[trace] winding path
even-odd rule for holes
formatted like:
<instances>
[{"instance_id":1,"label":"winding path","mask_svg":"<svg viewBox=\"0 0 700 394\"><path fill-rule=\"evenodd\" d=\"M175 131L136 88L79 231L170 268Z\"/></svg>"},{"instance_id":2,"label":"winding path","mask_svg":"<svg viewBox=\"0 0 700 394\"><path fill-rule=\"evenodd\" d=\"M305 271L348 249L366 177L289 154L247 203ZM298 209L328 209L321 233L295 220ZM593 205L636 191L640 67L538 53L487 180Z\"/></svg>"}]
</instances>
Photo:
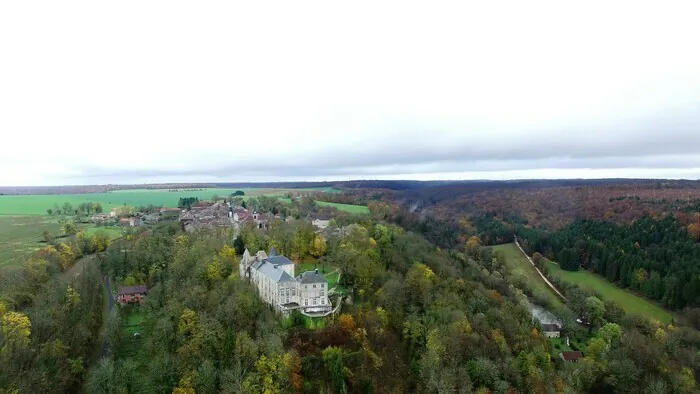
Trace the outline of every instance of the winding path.
<instances>
[{"instance_id":1,"label":"winding path","mask_svg":"<svg viewBox=\"0 0 700 394\"><path fill-rule=\"evenodd\" d=\"M514 236L515 243L516 245L523 254L536 270L541 277L550 288L561 298L565 301L566 301L566 299L560 291L548 280L534 263L532 259L525 252L519 243L517 239L518 238Z\"/></svg>"}]
</instances>

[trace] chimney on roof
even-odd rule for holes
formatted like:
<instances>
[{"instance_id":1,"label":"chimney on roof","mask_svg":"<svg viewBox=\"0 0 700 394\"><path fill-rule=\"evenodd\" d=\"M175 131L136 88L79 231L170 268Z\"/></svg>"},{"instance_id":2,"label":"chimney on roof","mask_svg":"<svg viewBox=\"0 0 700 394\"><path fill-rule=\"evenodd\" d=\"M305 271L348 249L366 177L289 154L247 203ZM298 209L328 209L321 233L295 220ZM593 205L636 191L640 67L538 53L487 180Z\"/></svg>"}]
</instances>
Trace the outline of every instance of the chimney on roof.
<instances>
[{"instance_id":1,"label":"chimney on roof","mask_svg":"<svg viewBox=\"0 0 700 394\"><path fill-rule=\"evenodd\" d=\"M275 264L273 265L276 270L278 268L278 264Z\"/></svg>"},{"instance_id":2,"label":"chimney on roof","mask_svg":"<svg viewBox=\"0 0 700 394\"><path fill-rule=\"evenodd\" d=\"M318 269L315 269L315 273L318 274Z\"/></svg>"}]
</instances>

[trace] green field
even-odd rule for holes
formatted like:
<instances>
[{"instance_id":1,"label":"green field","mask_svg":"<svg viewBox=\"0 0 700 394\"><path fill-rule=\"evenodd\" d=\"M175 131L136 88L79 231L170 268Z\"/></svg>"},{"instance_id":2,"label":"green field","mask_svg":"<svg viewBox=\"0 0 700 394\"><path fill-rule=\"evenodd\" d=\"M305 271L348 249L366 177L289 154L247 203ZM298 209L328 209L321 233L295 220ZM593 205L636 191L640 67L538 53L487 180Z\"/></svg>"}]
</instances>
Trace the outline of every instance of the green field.
<instances>
[{"instance_id":1,"label":"green field","mask_svg":"<svg viewBox=\"0 0 700 394\"><path fill-rule=\"evenodd\" d=\"M44 195L12 195L0 196L0 215L46 215L46 210L56 204L61 205L67 202L75 206L84 202L101 203L105 212L120 205L141 206L149 205L176 206L180 197L197 197L201 200L211 199L213 195L224 196L229 195L239 189L246 193L246 198L264 195L269 196L282 196L288 193L313 192L337 192L337 189L325 188L291 189L253 188L231 189L211 188L192 191L169 191L165 189L144 189L122 190L100 193L74 194Z\"/></svg>"},{"instance_id":2,"label":"green field","mask_svg":"<svg viewBox=\"0 0 700 394\"><path fill-rule=\"evenodd\" d=\"M93 235L99 232L103 232L107 234L110 240L114 239L119 238L123 235L123 229L119 227L90 227L85 229L85 232L89 235Z\"/></svg>"},{"instance_id":3,"label":"green field","mask_svg":"<svg viewBox=\"0 0 700 394\"><path fill-rule=\"evenodd\" d=\"M668 323L673 317L672 313L651 302L628 291L617 287L605 279L594 274L586 270L581 269L575 272L562 270L557 263L549 261L547 263L550 274L570 283L573 283L596 292L605 300L611 300L616 302L629 314L635 314L655 319L663 323Z\"/></svg>"},{"instance_id":4,"label":"green field","mask_svg":"<svg viewBox=\"0 0 700 394\"><path fill-rule=\"evenodd\" d=\"M23 263L27 256L31 255L35 251L46 246L43 240L43 235L44 231L48 231L54 236L62 234L62 224L58 223L56 219L40 216L17 217L11 216L0 216L0 266Z\"/></svg>"},{"instance_id":5,"label":"green field","mask_svg":"<svg viewBox=\"0 0 700 394\"><path fill-rule=\"evenodd\" d=\"M368 206L345 204L335 203L320 201L315 201L319 206L323 206L334 207L340 211L347 212L353 214L370 214Z\"/></svg>"},{"instance_id":6,"label":"green field","mask_svg":"<svg viewBox=\"0 0 700 394\"><path fill-rule=\"evenodd\" d=\"M492 247L493 251L501 253L505 260L506 267L512 279L520 278L536 298L548 300L551 305L559 307L563 306L562 300L552 291L542 279L534 268L520 251L514 243L498 245Z\"/></svg>"}]
</instances>

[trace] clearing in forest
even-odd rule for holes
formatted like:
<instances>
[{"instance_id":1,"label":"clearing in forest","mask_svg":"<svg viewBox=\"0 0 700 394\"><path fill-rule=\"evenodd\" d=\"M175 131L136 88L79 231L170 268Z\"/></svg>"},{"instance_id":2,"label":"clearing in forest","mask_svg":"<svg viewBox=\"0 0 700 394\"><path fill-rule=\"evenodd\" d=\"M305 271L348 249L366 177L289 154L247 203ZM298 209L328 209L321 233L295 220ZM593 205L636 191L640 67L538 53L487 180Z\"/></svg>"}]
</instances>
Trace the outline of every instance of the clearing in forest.
<instances>
[{"instance_id":1,"label":"clearing in forest","mask_svg":"<svg viewBox=\"0 0 700 394\"><path fill-rule=\"evenodd\" d=\"M558 307L563 306L562 300L547 285L538 274L536 270L525 257L513 242L508 244L497 245L492 247L494 253L498 252L502 255L505 261L506 267L511 277L523 281L536 299L547 300L549 304Z\"/></svg>"},{"instance_id":2,"label":"clearing in forest","mask_svg":"<svg viewBox=\"0 0 700 394\"><path fill-rule=\"evenodd\" d=\"M550 274L557 277L561 280L578 285L593 291L599 294L603 300L608 300L616 302L624 309L626 313L639 315L655 319L662 323L669 323L674 316L672 313L654 303L627 290L619 288L605 279L589 271L582 269L574 272L561 269L559 265L550 261L546 261L547 269Z\"/></svg>"},{"instance_id":3,"label":"clearing in forest","mask_svg":"<svg viewBox=\"0 0 700 394\"><path fill-rule=\"evenodd\" d=\"M347 212L353 214L369 214L369 207L362 205L357 205L336 203L320 201L316 201L316 204L320 206L326 206L333 207L341 211Z\"/></svg>"}]
</instances>

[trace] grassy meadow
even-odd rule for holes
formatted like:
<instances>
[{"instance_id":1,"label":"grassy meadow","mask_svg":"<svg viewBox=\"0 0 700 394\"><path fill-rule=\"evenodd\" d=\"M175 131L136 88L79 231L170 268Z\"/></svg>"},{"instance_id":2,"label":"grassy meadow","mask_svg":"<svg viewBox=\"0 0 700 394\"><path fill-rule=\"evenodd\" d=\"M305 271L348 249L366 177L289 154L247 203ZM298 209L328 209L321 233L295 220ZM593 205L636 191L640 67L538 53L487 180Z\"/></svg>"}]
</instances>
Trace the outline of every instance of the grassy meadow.
<instances>
[{"instance_id":1,"label":"grassy meadow","mask_svg":"<svg viewBox=\"0 0 700 394\"><path fill-rule=\"evenodd\" d=\"M346 204L326 202L320 201L315 202L320 206L326 206L333 207L341 211L347 212L353 214L370 214L368 206Z\"/></svg>"},{"instance_id":2,"label":"grassy meadow","mask_svg":"<svg viewBox=\"0 0 700 394\"><path fill-rule=\"evenodd\" d=\"M49 231L53 236L62 234L62 225L55 219L49 217L35 216L24 217L0 216L0 266L23 263L25 259L35 251L47 245L43 241L43 235L44 231Z\"/></svg>"},{"instance_id":3,"label":"grassy meadow","mask_svg":"<svg viewBox=\"0 0 700 394\"><path fill-rule=\"evenodd\" d=\"M520 251L514 243L498 245L492 247L494 253L498 252L504 257L507 270L513 278L521 278L535 297L535 298L548 300L551 305L559 307L563 306L562 300L556 295L542 279L534 268Z\"/></svg>"},{"instance_id":4,"label":"grassy meadow","mask_svg":"<svg viewBox=\"0 0 700 394\"><path fill-rule=\"evenodd\" d=\"M605 300L611 300L616 302L629 314L636 314L652 318L664 323L668 323L673 317L672 313L666 310L654 303L627 290L619 288L605 279L589 271L581 269L575 272L561 269L558 264L547 260L547 268L551 275L555 276L566 282L573 283L596 292Z\"/></svg>"}]
</instances>

